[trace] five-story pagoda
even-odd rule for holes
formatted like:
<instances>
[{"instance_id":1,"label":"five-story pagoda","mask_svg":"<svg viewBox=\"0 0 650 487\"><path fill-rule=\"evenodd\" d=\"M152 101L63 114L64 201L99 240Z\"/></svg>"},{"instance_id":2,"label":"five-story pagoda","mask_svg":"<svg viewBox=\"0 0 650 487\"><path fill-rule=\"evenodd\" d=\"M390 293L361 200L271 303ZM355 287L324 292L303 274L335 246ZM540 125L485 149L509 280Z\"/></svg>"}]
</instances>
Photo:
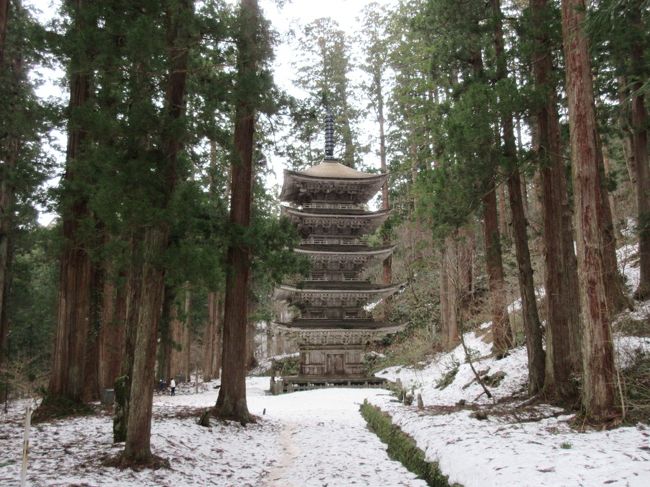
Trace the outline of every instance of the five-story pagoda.
<instances>
[{"instance_id":1,"label":"five-story pagoda","mask_svg":"<svg viewBox=\"0 0 650 487\"><path fill-rule=\"evenodd\" d=\"M401 286L375 284L363 278L362 273L371 259L386 259L393 251L393 246L370 248L362 238L378 228L389 215L389 210L368 211L366 205L386 181L388 174L372 174L358 171L342 164L333 157L333 126L331 116L327 115L325 157L323 162L304 171L284 170L284 183L280 198L290 204L282 207L282 213L296 225L302 239L295 251L308 257L311 263L310 274L307 279L295 285L280 285L276 290L276 297L293 305L299 314L288 323L276 323L276 332L288 335L295 339L300 351L300 368L298 377L284 377L284 391L327 384L380 383L380 379L366 376L363 365L364 350L367 343L398 331L401 327L375 321L365 307L395 293Z\"/></svg>"}]
</instances>

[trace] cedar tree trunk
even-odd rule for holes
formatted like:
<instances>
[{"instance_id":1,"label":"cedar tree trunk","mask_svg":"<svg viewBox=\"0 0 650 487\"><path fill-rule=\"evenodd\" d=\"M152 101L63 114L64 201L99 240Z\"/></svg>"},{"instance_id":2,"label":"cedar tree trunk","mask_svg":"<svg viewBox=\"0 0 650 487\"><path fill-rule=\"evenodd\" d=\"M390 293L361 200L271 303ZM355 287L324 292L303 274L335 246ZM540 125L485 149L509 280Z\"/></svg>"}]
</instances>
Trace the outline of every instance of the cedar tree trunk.
<instances>
[{"instance_id":1,"label":"cedar tree trunk","mask_svg":"<svg viewBox=\"0 0 650 487\"><path fill-rule=\"evenodd\" d=\"M483 197L484 236L485 242L486 264L492 316L493 350L496 356L500 358L504 357L512 346L512 336L506 302L505 287L498 222L496 194L493 182L489 182L487 191Z\"/></svg>"},{"instance_id":2,"label":"cedar tree trunk","mask_svg":"<svg viewBox=\"0 0 650 487\"><path fill-rule=\"evenodd\" d=\"M169 244L169 227L165 220L154 220L143 230L143 252L142 283L137 313L137 323L126 440L123 458L128 463L150 463L152 459L150 444L153 393L155 381L155 366L157 334L163 302L165 269L163 256ZM178 123L185 115L185 97L188 66L190 34L187 23L193 12L193 0L182 0L173 5L168 14L168 57L170 71L168 77L165 105L166 111L163 128L160 175L164 182L162 206L165 210L170 203L178 181L178 157L183 148L182 131L178 131Z\"/></svg>"},{"instance_id":3,"label":"cedar tree trunk","mask_svg":"<svg viewBox=\"0 0 650 487\"><path fill-rule=\"evenodd\" d=\"M183 354L183 368L185 373L186 381L191 383L191 315L190 317L191 309L191 292L188 284L185 289L184 313L183 332L182 352Z\"/></svg>"},{"instance_id":4,"label":"cedar tree trunk","mask_svg":"<svg viewBox=\"0 0 650 487\"><path fill-rule=\"evenodd\" d=\"M632 145L634 157L636 178L636 190L638 221L640 270L640 282L635 294L636 299L645 300L650 298L650 168L648 164L648 119L643 84L648 77L648 66L644 61L645 51L639 37L643 35L647 28L643 22L641 12L641 2L637 0L632 3L635 13L632 17L632 28L636 34L630 46L630 59L633 70L633 79L630 88L632 94L630 123L632 134Z\"/></svg>"},{"instance_id":5,"label":"cedar tree trunk","mask_svg":"<svg viewBox=\"0 0 650 487\"><path fill-rule=\"evenodd\" d=\"M10 283L12 246L11 237L13 230L13 220L15 197L15 190L11 182L11 174L15 169L20 150L20 141L14 134L3 135L4 141L0 154L0 195L0 369L8 352L8 344L9 322L6 309L6 304ZM5 64L5 42L9 17L10 0L0 0L0 69L3 77L7 76L7 81L11 83L19 83L22 76L22 60L18 52L8 64Z\"/></svg>"},{"instance_id":6,"label":"cedar tree trunk","mask_svg":"<svg viewBox=\"0 0 650 487\"><path fill-rule=\"evenodd\" d=\"M125 302L126 306L125 313L124 352L120 375L115 381L115 408L113 420L113 442L125 442L127 433L129 414L131 382L135 352L138 314L138 309L142 284L142 264L139 254L141 246L140 237L133 234L129 240L130 254L130 263L126 288Z\"/></svg>"},{"instance_id":7,"label":"cedar tree trunk","mask_svg":"<svg viewBox=\"0 0 650 487\"><path fill-rule=\"evenodd\" d=\"M571 150L573 162L572 172L574 188L577 228L577 249L580 295L582 307L583 355L583 389L582 398L585 414L590 419L598 421L606 420L615 413L615 381L614 358L605 287L614 283L604 283L603 243L599 221L603 208L603 199L598 160L598 146L588 41L583 28L585 13L585 4L583 0L562 0L562 31L566 65L566 78L569 113Z\"/></svg>"},{"instance_id":8,"label":"cedar tree trunk","mask_svg":"<svg viewBox=\"0 0 650 487\"><path fill-rule=\"evenodd\" d=\"M115 380L119 377L124 355L125 341L126 297L126 284L116 284L108 273L104 282L102 314L100 332L99 361L99 389L113 388Z\"/></svg>"},{"instance_id":9,"label":"cedar tree trunk","mask_svg":"<svg viewBox=\"0 0 650 487\"><path fill-rule=\"evenodd\" d=\"M63 180L64 193L62 214L64 243L60 263L58 308L56 329L53 351L53 362L48 389L48 399L44 403L64 399L81 403L84 386L87 346L91 320L93 266L85 243L80 235L80 227L85 219L90 218L86 196L74 187L79 178L84 177L77 173L78 158L83 157L83 147L87 135L74 114L88 104L91 96L91 75L80 66L80 59L71 59L70 97L69 106L70 114L66 158L66 168ZM73 4L75 10L74 29L82 29L85 5L82 0L75 0Z\"/></svg>"},{"instance_id":10,"label":"cedar tree trunk","mask_svg":"<svg viewBox=\"0 0 650 487\"><path fill-rule=\"evenodd\" d=\"M528 244L527 225L521 193L521 182L519 174L512 114L505 109L501 115L503 135L503 151L506 160L509 164L508 193L512 217L513 232L518 270L518 278L522 304L522 312L528 358L529 380L529 394L536 394L543 388L545 371L545 357L542 342L542 330L537 307L534 287L533 272ZM504 50L504 46L500 0L491 0L495 24L494 39L494 45L497 58L497 79L503 80L507 78L507 68Z\"/></svg>"},{"instance_id":11,"label":"cedar tree trunk","mask_svg":"<svg viewBox=\"0 0 650 487\"><path fill-rule=\"evenodd\" d=\"M216 417L235 420L244 424L252 420L248 411L246 399L246 366L248 291L250 264L250 251L242 240L230 244L227 253L227 261L228 272L226 280L223 341L223 362L221 386L217 402L213 412ZM230 223L234 227L244 231L250 226L253 173L252 165L255 122L255 103L245 87L244 82L254 76L257 68L257 53L256 38L260 17L257 0L241 0L239 27L236 94L237 100L235 118L234 150L232 167Z\"/></svg>"},{"instance_id":12,"label":"cedar tree trunk","mask_svg":"<svg viewBox=\"0 0 650 487\"><path fill-rule=\"evenodd\" d=\"M559 119L557 109L556 89L551 77L554 70L548 32L545 27L548 23L549 8L547 0L531 0L530 4L534 27L539 28L534 33L534 49L532 55L533 73L537 89L545 96L535 112L538 144L536 148L540 171L544 247L547 318L546 340L547 352L545 387L549 394L556 395L563 401L571 400L577 396L576 377L580 375L581 363L579 316L579 302L576 265L573 240L572 212L569 206L566 179L561 148Z\"/></svg>"}]
</instances>

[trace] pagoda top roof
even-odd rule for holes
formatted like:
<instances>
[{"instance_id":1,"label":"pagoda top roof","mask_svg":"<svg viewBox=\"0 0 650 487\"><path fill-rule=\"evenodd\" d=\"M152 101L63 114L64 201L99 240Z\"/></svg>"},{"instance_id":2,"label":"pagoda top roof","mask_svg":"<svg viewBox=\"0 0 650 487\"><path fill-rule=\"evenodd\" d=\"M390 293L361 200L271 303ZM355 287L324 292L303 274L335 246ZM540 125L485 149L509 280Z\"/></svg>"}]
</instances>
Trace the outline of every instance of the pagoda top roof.
<instances>
[{"instance_id":1,"label":"pagoda top roof","mask_svg":"<svg viewBox=\"0 0 650 487\"><path fill-rule=\"evenodd\" d=\"M358 202L364 202L371 198L373 194L377 192L388 176L388 173L371 173L359 171L340 163L335 159L325 159L324 161L303 171L284 170L284 182L280 197L281 201L291 201L298 200L306 196L304 192L310 192L318 185L328 182L328 186L344 185L349 190L350 186L356 187L354 200Z\"/></svg>"},{"instance_id":2,"label":"pagoda top roof","mask_svg":"<svg viewBox=\"0 0 650 487\"><path fill-rule=\"evenodd\" d=\"M319 164L312 166L304 171L286 171L299 175L308 176L317 178L334 179L364 179L373 178L378 176L382 176L382 174L376 174L359 171L340 163L335 159L326 159Z\"/></svg>"}]
</instances>

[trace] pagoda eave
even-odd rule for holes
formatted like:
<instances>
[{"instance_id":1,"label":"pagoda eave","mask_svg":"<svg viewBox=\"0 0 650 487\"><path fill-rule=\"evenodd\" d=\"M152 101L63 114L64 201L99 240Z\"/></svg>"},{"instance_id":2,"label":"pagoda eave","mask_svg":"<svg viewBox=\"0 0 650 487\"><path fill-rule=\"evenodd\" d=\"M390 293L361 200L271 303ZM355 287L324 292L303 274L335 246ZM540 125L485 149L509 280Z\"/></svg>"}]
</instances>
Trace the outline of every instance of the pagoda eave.
<instances>
[{"instance_id":1,"label":"pagoda eave","mask_svg":"<svg viewBox=\"0 0 650 487\"><path fill-rule=\"evenodd\" d=\"M280 285L275 289L288 293L339 294L348 294L363 293L383 295L389 295L395 293L401 288L405 287L406 283L393 284L388 286L375 284L365 281L303 281L303 286L294 286L286 284Z\"/></svg>"},{"instance_id":2,"label":"pagoda eave","mask_svg":"<svg viewBox=\"0 0 650 487\"><path fill-rule=\"evenodd\" d=\"M391 209L375 211L370 211L359 213L320 212L315 212L307 211L287 206L281 206L281 215L289 217L292 216L302 219L311 218L326 218L333 219L356 220L366 220L385 219L390 215L392 211Z\"/></svg>"},{"instance_id":3,"label":"pagoda eave","mask_svg":"<svg viewBox=\"0 0 650 487\"><path fill-rule=\"evenodd\" d=\"M309 194L317 194L321 191L326 193L335 188L344 191L356 194L357 195L352 199L359 203L365 202L381 188L388 177L388 173L372 174L359 173L360 176L337 177L336 175L311 175L298 171L284 170L284 182L280 197L281 201L299 202Z\"/></svg>"},{"instance_id":4,"label":"pagoda eave","mask_svg":"<svg viewBox=\"0 0 650 487\"><path fill-rule=\"evenodd\" d=\"M277 332L282 335L292 338L300 343L306 343L312 346L327 345L354 344L364 344L368 342L376 341L380 340L389 335L403 331L407 325L394 325L376 329L370 328L341 329L323 328L312 328L308 329L291 326L285 323L277 323L276 321L275 325Z\"/></svg>"},{"instance_id":5,"label":"pagoda eave","mask_svg":"<svg viewBox=\"0 0 650 487\"><path fill-rule=\"evenodd\" d=\"M349 249L348 246L336 246L335 250L332 245L303 245L293 249L296 253L310 257L314 257L323 259L330 258L350 258L367 257L371 258L384 259L392 255L396 247L395 245L386 247L374 248L363 246L353 249Z\"/></svg>"}]
</instances>

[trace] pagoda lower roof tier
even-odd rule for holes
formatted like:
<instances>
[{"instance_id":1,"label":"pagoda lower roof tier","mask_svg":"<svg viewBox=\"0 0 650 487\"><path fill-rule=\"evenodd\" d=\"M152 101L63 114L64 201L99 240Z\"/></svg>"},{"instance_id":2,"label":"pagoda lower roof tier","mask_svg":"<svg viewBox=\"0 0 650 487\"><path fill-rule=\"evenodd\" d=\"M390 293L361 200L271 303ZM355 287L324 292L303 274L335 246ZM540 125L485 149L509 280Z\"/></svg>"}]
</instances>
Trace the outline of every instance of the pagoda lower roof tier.
<instances>
[{"instance_id":1,"label":"pagoda lower roof tier","mask_svg":"<svg viewBox=\"0 0 650 487\"><path fill-rule=\"evenodd\" d=\"M301 230L303 234L316 234L321 233L326 229L330 229L329 233L335 234L339 231L346 229L353 231L358 235L363 235L371 233L379 227L388 217L391 210L383 210L375 212L366 212L358 213L332 212L324 213L307 211L285 206L281 206L281 214L286 217Z\"/></svg>"},{"instance_id":2,"label":"pagoda lower roof tier","mask_svg":"<svg viewBox=\"0 0 650 487\"><path fill-rule=\"evenodd\" d=\"M358 345L362 346L371 341L375 341L380 340L388 335L396 333L404 330L405 325L390 325L375 329L369 328L344 329L330 328L305 328L295 327L290 323L275 323L276 330L281 335L287 336L294 339L300 344L306 344L312 347L322 345Z\"/></svg>"},{"instance_id":3,"label":"pagoda lower roof tier","mask_svg":"<svg viewBox=\"0 0 650 487\"><path fill-rule=\"evenodd\" d=\"M294 252L312 258L323 259L335 259L339 260L343 259L370 258L374 258L384 260L392 254L396 246L385 246L376 248L372 248L366 245L338 245L316 244L304 244L294 249Z\"/></svg>"},{"instance_id":4,"label":"pagoda lower roof tier","mask_svg":"<svg viewBox=\"0 0 650 487\"><path fill-rule=\"evenodd\" d=\"M375 321L371 319L361 319L353 320L349 319L345 320L337 319L311 319L299 318L287 323L277 323L288 328L297 329L367 329L374 330L394 326L389 323Z\"/></svg>"},{"instance_id":5,"label":"pagoda lower roof tier","mask_svg":"<svg viewBox=\"0 0 650 487\"><path fill-rule=\"evenodd\" d=\"M297 248L294 248L294 252L308 258L311 263L312 271L320 271L324 270L337 271L351 271L358 272L365 267L368 262L373 259L383 260L389 257L392 253L395 246L376 248L358 245L353 246L339 245L302 245Z\"/></svg>"},{"instance_id":6,"label":"pagoda lower roof tier","mask_svg":"<svg viewBox=\"0 0 650 487\"><path fill-rule=\"evenodd\" d=\"M275 297L281 300L285 300L292 304L302 303L307 306L359 306L388 297L397 292L404 284L400 284L385 286L363 281L305 281L297 286L281 285L276 288Z\"/></svg>"},{"instance_id":7,"label":"pagoda lower roof tier","mask_svg":"<svg viewBox=\"0 0 650 487\"><path fill-rule=\"evenodd\" d=\"M300 204L315 201L337 201L355 203L366 203L380 189L388 176L387 174L375 174L362 172L346 166L335 160L327 160L304 171L297 171L285 170L283 187L280 197L281 201L290 201Z\"/></svg>"},{"instance_id":8,"label":"pagoda lower roof tier","mask_svg":"<svg viewBox=\"0 0 650 487\"><path fill-rule=\"evenodd\" d=\"M278 287L278 289L284 289L301 292L333 292L350 293L362 291L371 293L384 294L390 292L397 292L402 284L383 285L374 283L367 281L308 281L306 280L299 283L294 286L283 284Z\"/></svg>"}]
</instances>

